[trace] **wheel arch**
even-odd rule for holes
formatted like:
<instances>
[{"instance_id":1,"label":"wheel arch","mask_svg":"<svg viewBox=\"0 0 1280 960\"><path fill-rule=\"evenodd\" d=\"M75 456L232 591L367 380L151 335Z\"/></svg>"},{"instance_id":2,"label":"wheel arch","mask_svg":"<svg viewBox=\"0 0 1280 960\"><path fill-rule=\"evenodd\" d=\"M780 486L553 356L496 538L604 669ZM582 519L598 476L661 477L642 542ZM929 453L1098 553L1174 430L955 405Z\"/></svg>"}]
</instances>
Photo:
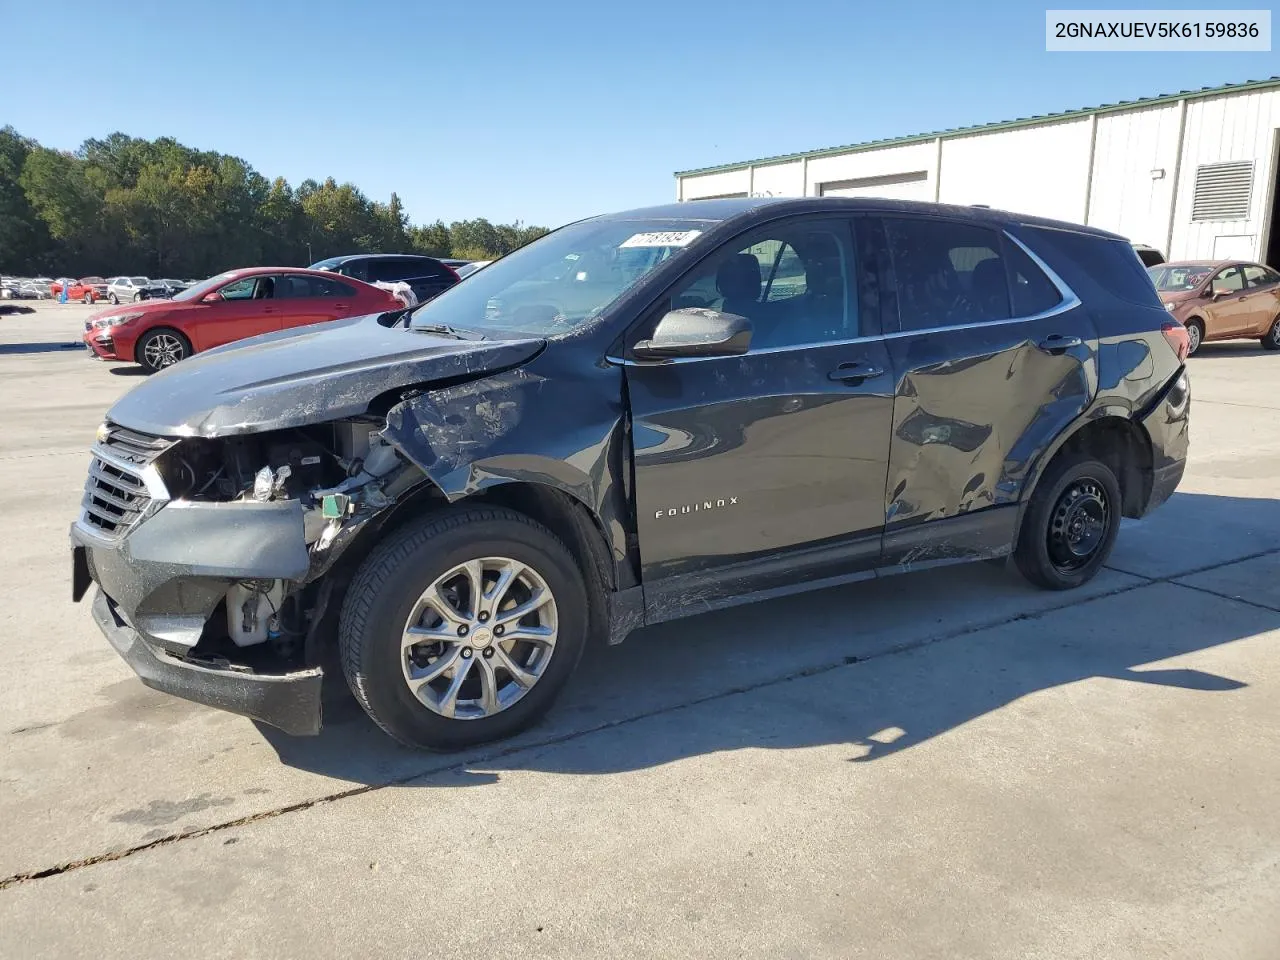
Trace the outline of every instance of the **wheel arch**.
<instances>
[{"instance_id":1,"label":"wheel arch","mask_svg":"<svg viewBox=\"0 0 1280 960\"><path fill-rule=\"evenodd\" d=\"M340 592L377 545L406 524L427 514L478 505L505 507L536 521L548 529L567 546L577 561L587 587L592 636L608 636L610 619L609 595L633 584L628 581L629 566L615 561L602 519L577 497L551 484L522 480L506 480L493 483L462 497L451 499L429 475L424 474L423 479L355 539L325 575L337 579Z\"/></svg>"},{"instance_id":2,"label":"wheel arch","mask_svg":"<svg viewBox=\"0 0 1280 960\"><path fill-rule=\"evenodd\" d=\"M132 352L132 362L139 363L138 350L145 338L156 332L167 332L172 333L181 338L187 345L189 349L188 356L193 355L198 351L191 336L179 328L162 320L151 323L139 331L133 339Z\"/></svg>"},{"instance_id":3,"label":"wheel arch","mask_svg":"<svg viewBox=\"0 0 1280 960\"><path fill-rule=\"evenodd\" d=\"M1019 528L1035 490L1051 464L1060 456L1084 452L1107 464L1115 475L1121 490L1123 516L1139 516L1150 495L1153 478L1153 452L1151 440L1143 426L1132 418L1128 410L1104 407L1079 420L1044 452L1025 482L1019 508L1018 524Z\"/></svg>"}]
</instances>

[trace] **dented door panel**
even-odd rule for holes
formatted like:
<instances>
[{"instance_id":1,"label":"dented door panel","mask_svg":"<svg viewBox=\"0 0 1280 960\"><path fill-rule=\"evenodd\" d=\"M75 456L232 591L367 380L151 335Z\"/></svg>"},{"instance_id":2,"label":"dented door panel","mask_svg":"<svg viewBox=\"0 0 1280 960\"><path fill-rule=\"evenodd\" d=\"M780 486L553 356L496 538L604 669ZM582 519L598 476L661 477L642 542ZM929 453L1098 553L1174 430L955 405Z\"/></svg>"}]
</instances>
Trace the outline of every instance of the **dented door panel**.
<instances>
[{"instance_id":1,"label":"dented door panel","mask_svg":"<svg viewBox=\"0 0 1280 960\"><path fill-rule=\"evenodd\" d=\"M1082 307L1051 317L897 335L889 339L889 349L897 378L886 502L887 529L940 520L1018 502L1027 469L1063 429L1087 410L1097 384L1093 329ZM1079 345L1049 352L1039 345L1054 334L1079 337Z\"/></svg>"}]
</instances>

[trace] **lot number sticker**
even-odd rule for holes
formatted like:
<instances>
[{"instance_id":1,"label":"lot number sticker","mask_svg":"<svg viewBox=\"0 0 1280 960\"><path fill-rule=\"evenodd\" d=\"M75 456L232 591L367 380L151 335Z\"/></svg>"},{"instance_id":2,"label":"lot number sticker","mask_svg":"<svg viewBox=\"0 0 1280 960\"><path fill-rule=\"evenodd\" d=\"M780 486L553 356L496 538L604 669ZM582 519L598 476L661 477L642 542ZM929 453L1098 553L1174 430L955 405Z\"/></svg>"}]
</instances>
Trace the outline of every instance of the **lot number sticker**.
<instances>
[{"instance_id":1,"label":"lot number sticker","mask_svg":"<svg viewBox=\"0 0 1280 960\"><path fill-rule=\"evenodd\" d=\"M698 230L683 231L638 233L632 236L621 244L619 248L660 247L685 247L702 233Z\"/></svg>"}]
</instances>

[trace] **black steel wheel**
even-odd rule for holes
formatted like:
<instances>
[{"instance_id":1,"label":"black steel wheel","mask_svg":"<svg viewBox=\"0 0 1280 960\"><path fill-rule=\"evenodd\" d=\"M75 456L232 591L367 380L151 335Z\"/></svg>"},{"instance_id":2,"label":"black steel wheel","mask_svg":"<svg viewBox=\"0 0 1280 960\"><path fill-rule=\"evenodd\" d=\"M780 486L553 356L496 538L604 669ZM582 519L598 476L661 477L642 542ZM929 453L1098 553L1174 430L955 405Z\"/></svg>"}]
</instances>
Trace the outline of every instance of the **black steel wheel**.
<instances>
[{"instance_id":1,"label":"black steel wheel","mask_svg":"<svg viewBox=\"0 0 1280 960\"><path fill-rule=\"evenodd\" d=\"M1020 572L1031 582L1048 589L1070 589L1081 585L1094 577L1109 557L1118 532L1121 516L1121 492L1115 474L1106 464L1080 453L1066 453L1054 460L1037 486L1024 516L1014 557Z\"/></svg>"}]
</instances>

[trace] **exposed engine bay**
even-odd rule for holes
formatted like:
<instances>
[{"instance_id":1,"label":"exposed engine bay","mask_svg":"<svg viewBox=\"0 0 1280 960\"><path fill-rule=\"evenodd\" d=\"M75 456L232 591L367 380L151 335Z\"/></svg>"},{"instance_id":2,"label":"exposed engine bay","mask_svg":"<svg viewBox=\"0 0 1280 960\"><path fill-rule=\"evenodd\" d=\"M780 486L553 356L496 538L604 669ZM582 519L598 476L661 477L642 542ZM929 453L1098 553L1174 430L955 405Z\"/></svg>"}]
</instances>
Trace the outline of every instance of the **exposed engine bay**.
<instances>
[{"instance_id":1,"label":"exposed engine bay","mask_svg":"<svg viewBox=\"0 0 1280 960\"><path fill-rule=\"evenodd\" d=\"M223 503L297 501L302 508L304 540L311 564L304 581L248 580L231 584L225 595L225 618L211 617L200 646L218 646L218 638L209 634L225 621L226 638L238 648L269 644L275 654L290 660L300 653L300 644L319 614L310 586L328 570L362 526L423 480L423 473L380 436L386 417L372 415L324 424L221 439L186 438L176 442L154 462L172 502Z\"/></svg>"}]
</instances>

